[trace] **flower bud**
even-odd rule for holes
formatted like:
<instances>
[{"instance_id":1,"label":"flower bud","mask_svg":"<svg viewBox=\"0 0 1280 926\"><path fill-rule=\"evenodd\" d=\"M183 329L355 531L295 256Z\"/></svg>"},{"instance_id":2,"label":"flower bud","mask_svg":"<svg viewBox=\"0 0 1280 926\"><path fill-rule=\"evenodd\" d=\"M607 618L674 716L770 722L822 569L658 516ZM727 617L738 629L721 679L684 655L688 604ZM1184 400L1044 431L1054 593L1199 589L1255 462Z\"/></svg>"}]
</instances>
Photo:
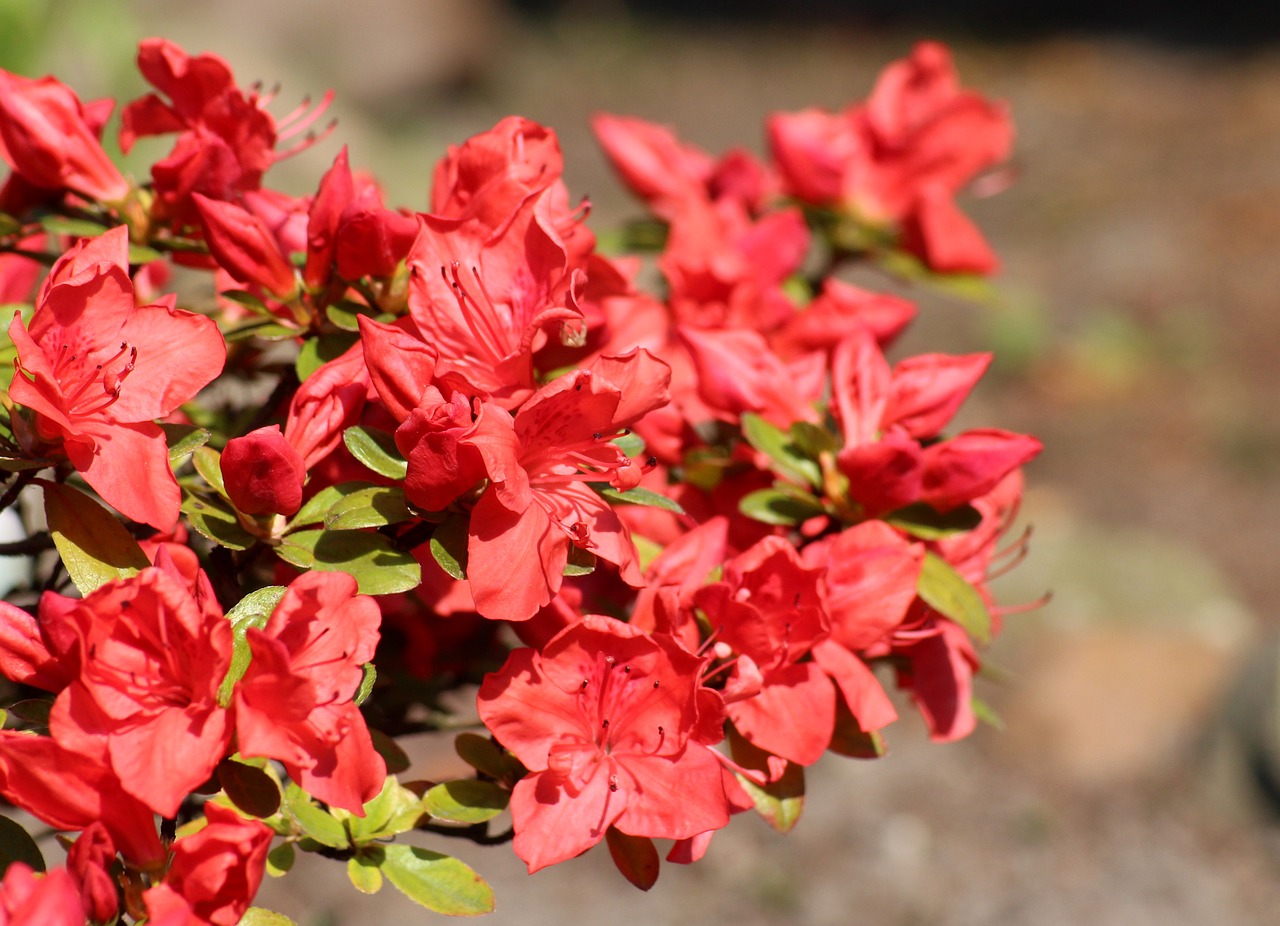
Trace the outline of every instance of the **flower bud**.
<instances>
[{"instance_id":1,"label":"flower bud","mask_svg":"<svg viewBox=\"0 0 1280 926\"><path fill-rule=\"evenodd\" d=\"M302 458L283 436L278 425L258 429L229 441L221 456L221 469L227 494L238 510L249 515L280 514L288 516L297 512L301 505L306 471Z\"/></svg>"}]
</instances>

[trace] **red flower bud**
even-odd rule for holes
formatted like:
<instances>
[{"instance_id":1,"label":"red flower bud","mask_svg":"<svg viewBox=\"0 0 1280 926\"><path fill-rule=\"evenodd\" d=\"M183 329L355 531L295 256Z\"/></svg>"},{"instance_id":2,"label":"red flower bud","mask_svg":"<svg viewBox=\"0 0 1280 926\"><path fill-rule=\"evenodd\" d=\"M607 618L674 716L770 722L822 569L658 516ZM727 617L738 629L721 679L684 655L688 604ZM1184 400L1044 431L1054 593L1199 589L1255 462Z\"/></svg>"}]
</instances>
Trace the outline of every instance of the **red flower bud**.
<instances>
[{"instance_id":1,"label":"red flower bud","mask_svg":"<svg viewBox=\"0 0 1280 926\"><path fill-rule=\"evenodd\" d=\"M258 429L229 441L221 456L221 469L228 496L239 511L251 515L274 514L292 515L300 509L306 472L302 458L283 436L278 425Z\"/></svg>"}]
</instances>

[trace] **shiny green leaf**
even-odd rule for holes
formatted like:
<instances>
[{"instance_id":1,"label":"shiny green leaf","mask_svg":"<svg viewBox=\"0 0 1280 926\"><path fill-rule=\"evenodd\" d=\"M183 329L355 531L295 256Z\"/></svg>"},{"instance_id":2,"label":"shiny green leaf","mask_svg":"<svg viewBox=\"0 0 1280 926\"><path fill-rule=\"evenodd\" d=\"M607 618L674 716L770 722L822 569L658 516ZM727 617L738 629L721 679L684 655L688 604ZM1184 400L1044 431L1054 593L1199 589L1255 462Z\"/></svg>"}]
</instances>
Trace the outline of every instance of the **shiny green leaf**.
<instances>
[{"instance_id":1,"label":"shiny green leaf","mask_svg":"<svg viewBox=\"0 0 1280 926\"><path fill-rule=\"evenodd\" d=\"M279 810L281 802L280 790L275 781L262 769L230 759L224 759L216 769L219 784L236 808L251 816L261 818L269 817Z\"/></svg>"},{"instance_id":2,"label":"shiny green leaf","mask_svg":"<svg viewBox=\"0 0 1280 926\"><path fill-rule=\"evenodd\" d=\"M455 739L455 751L462 760L478 771L494 779L504 780L516 774L520 767L517 761L504 750L486 737L473 733L460 733Z\"/></svg>"},{"instance_id":3,"label":"shiny green leaf","mask_svg":"<svg viewBox=\"0 0 1280 926\"><path fill-rule=\"evenodd\" d=\"M41 853L33 838L23 826L6 816L0 816L0 876L4 873L13 862L23 862L36 871L45 872L46 865Z\"/></svg>"},{"instance_id":4,"label":"shiny green leaf","mask_svg":"<svg viewBox=\"0 0 1280 926\"><path fill-rule=\"evenodd\" d=\"M314 803L312 799L294 783L290 783L285 790L285 805L290 815L297 823L302 833L316 842L328 847L342 849L350 846L346 830L341 821Z\"/></svg>"},{"instance_id":5,"label":"shiny green leaf","mask_svg":"<svg viewBox=\"0 0 1280 926\"><path fill-rule=\"evenodd\" d=\"M610 825L606 833L606 841L611 856L620 873L632 884L643 891L647 891L656 883L660 868L660 858L652 839L647 837L627 835Z\"/></svg>"},{"instance_id":6,"label":"shiny green leaf","mask_svg":"<svg viewBox=\"0 0 1280 926\"><path fill-rule=\"evenodd\" d=\"M324 518L324 527L329 530L349 530L384 526L411 520L414 516L407 506L404 491L402 487L373 486L354 491L339 500L329 509Z\"/></svg>"},{"instance_id":7,"label":"shiny green leaf","mask_svg":"<svg viewBox=\"0 0 1280 926\"><path fill-rule=\"evenodd\" d=\"M161 428L165 431L171 465L175 465L183 458L206 444L210 438L210 432L206 429L189 425L171 424L161 423Z\"/></svg>"},{"instance_id":8,"label":"shiny green leaf","mask_svg":"<svg viewBox=\"0 0 1280 926\"><path fill-rule=\"evenodd\" d=\"M305 382L308 377L326 363L340 356L353 345L359 336L352 331L335 331L316 337L309 338L304 341L295 362L295 369L300 382Z\"/></svg>"},{"instance_id":9,"label":"shiny green leaf","mask_svg":"<svg viewBox=\"0 0 1280 926\"><path fill-rule=\"evenodd\" d=\"M365 804L363 817L351 816L347 822L353 842L359 845L379 839L385 839L413 829L424 814L423 801L411 791L400 784L395 776L388 776L379 794Z\"/></svg>"},{"instance_id":10,"label":"shiny green leaf","mask_svg":"<svg viewBox=\"0 0 1280 926\"><path fill-rule=\"evenodd\" d=\"M428 790L423 798L423 807L434 818L454 823L472 824L485 822L499 815L509 804L510 792L493 782L470 779L460 779L439 784Z\"/></svg>"},{"instance_id":11,"label":"shiny green leaf","mask_svg":"<svg viewBox=\"0 0 1280 926\"><path fill-rule=\"evenodd\" d=\"M347 496L361 490L374 487L371 483L360 481L351 481L323 488L305 503L289 522L289 530L316 523L321 523L332 506Z\"/></svg>"},{"instance_id":12,"label":"shiny green leaf","mask_svg":"<svg viewBox=\"0 0 1280 926\"><path fill-rule=\"evenodd\" d=\"M380 866L383 873L401 892L419 904L436 912L451 915L477 915L491 912L495 906L492 889L476 872L463 862L445 855L415 846L393 844L382 847L384 857Z\"/></svg>"},{"instance_id":13,"label":"shiny green leaf","mask_svg":"<svg viewBox=\"0 0 1280 926\"><path fill-rule=\"evenodd\" d=\"M384 861L383 853L376 852L369 855L359 854L348 859L346 868L349 879L354 887L363 894L374 894L381 890L383 883L383 877L378 865Z\"/></svg>"},{"instance_id":14,"label":"shiny green leaf","mask_svg":"<svg viewBox=\"0 0 1280 926\"><path fill-rule=\"evenodd\" d=\"M434 559L445 572L455 579L461 580L466 578L469 520L468 516L452 516L439 525L434 531L430 540L429 547Z\"/></svg>"},{"instance_id":15,"label":"shiny green leaf","mask_svg":"<svg viewBox=\"0 0 1280 926\"><path fill-rule=\"evenodd\" d=\"M770 525L793 526L826 512L821 502L808 493L790 486L781 484L775 487L757 490L746 495L739 501L739 510L743 515Z\"/></svg>"},{"instance_id":16,"label":"shiny green leaf","mask_svg":"<svg viewBox=\"0 0 1280 926\"><path fill-rule=\"evenodd\" d=\"M975 588L948 563L934 552L926 552L919 577L917 589L920 598L933 609L961 626L976 641L983 644L990 642L991 632L990 615L985 604Z\"/></svg>"},{"instance_id":17,"label":"shiny green leaf","mask_svg":"<svg viewBox=\"0 0 1280 926\"><path fill-rule=\"evenodd\" d=\"M191 526L202 535L216 544L234 550L246 550L257 543L257 538L243 527L234 512L220 500L198 496L185 491L181 508Z\"/></svg>"},{"instance_id":18,"label":"shiny green leaf","mask_svg":"<svg viewBox=\"0 0 1280 926\"><path fill-rule=\"evenodd\" d=\"M270 850L266 858L266 873L272 877L281 877L291 870L296 860L296 851L292 842L284 842Z\"/></svg>"},{"instance_id":19,"label":"shiny green leaf","mask_svg":"<svg viewBox=\"0 0 1280 926\"><path fill-rule=\"evenodd\" d=\"M296 922L284 914L258 907L249 907L239 922L237 926L297 926Z\"/></svg>"},{"instance_id":20,"label":"shiny green leaf","mask_svg":"<svg viewBox=\"0 0 1280 926\"><path fill-rule=\"evenodd\" d=\"M792 829L798 821L803 810L805 790L804 767L787 761L782 774L761 784L741 774L736 777L753 802L757 813L778 832L785 833ZM744 768L754 770L769 779L768 754L746 740L730 726L728 738L733 759Z\"/></svg>"},{"instance_id":21,"label":"shiny green leaf","mask_svg":"<svg viewBox=\"0 0 1280 926\"><path fill-rule=\"evenodd\" d=\"M675 501L659 493L643 487L638 487L624 491L615 489L606 484L591 483L591 487L604 498L620 503L642 506L654 507L680 514L684 514L683 508Z\"/></svg>"},{"instance_id":22,"label":"shiny green leaf","mask_svg":"<svg viewBox=\"0 0 1280 926\"><path fill-rule=\"evenodd\" d=\"M252 592L243 598L227 612L226 619L231 622L233 637L233 648L229 669L219 689L218 703L225 708L230 705L235 684L243 677L252 657L245 633L249 628L262 629L286 591L285 586L268 586Z\"/></svg>"},{"instance_id":23,"label":"shiny green leaf","mask_svg":"<svg viewBox=\"0 0 1280 926\"><path fill-rule=\"evenodd\" d=\"M393 479L404 479L407 472L407 463L400 454L391 434L376 429L353 426L344 431L343 438L345 446L360 462L375 473Z\"/></svg>"},{"instance_id":24,"label":"shiny green leaf","mask_svg":"<svg viewBox=\"0 0 1280 926\"><path fill-rule=\"evenodd\" d=\"M743 436L751 446L769 458L771 469L776 473L796 482L806 482L815 487L822 487L821 470L815 461L805 456L790 435L759 416L751 413L744 413L741 418L741 427Z\"/></svg>"},{"instance_id":25,"label":"shiny green leaf","mask_svg":"<svg viewBox=\"0 0 1280 926\"><path fill-rule=\"evenodd\" d=\"M87 595L108 582L136 575L139 570L151 565L135 539L109 511L89 496L65 485L39 481L44 491L45 513L50 532L67 572L81 595Z\"/></svg>"},{"instance_id":26,"label":"shiny green leaf","mask_svg":"<svg viewBox=\"0 0 1280 926\"><path fill-rule=\"evenodd\" d=\"M196 470L209 486L214 489L217 494L225 498L226 492L220 465L220 452L208 446L202 446L195 449L192 454L192 462Z\"/></svg>"},{"instance_id":27,"label":"shiny green leaf","mask_svg":"<svg viewBox=\"0 0 1280 926\"><path fill-rule=\"evenodd\" d=\"M963 505L943 514L925 503L917 503L897 510L883 517L885 521L915 537L926 540L939 540L972 530L980 524L982 516L978 510L969 505Z\"/></svg>"},{"instance_id":28,"label":"shiny green leaf","mask_svg":"<svg viewBox=\"0 0 1280 926\"><path fill-rule=\"evenodd\" d=\"M280 558L299 568L348 573L355 578L361 594L380 595L409 591L421 583L421 567L409 552L397 549L386 537L376 533L355 531L302 530L286 535L276 551Z\"/></svg>"}]
</instances>

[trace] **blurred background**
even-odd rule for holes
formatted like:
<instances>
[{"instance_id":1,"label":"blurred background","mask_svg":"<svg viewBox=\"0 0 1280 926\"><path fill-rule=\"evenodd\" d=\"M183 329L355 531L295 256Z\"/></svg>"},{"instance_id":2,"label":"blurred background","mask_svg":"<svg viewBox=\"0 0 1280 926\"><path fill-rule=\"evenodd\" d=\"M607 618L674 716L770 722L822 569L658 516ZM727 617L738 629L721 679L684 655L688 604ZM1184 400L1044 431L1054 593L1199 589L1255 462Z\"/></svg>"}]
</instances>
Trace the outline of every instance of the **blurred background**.
<instances>
[{"instance_id":1,"label":"blurred background","mask_svg":"<svg viewBox=\"0 0 1280 926\"><path fill-rule=\"evenodd\" d=\"M890 755L870 764L828 757L810 775L808 815L784 838L752 818L739 818L695 867L666 866L654 891L641 895L615 874L603 849L530 878L509 850L447 846L481 870L498 893L492 924L826 924L988 926L1274 924L1280 914L1280 685L1276 673L1280 604L1280 67L1280 6L1229 2L1178 11L1154 2L1027 5L1009 1L569 0L218 0L0 0L0 66L30 75L54 72L86 98L133 98L145 90L132 62L137 39L154 34L227 58L242 83L282 84L277 112L333 88L336 136L272 171L273 186L309 193L343 141L354 164L380 177L390 204L424 209L431 168L445 148L515 112L555 127L565 149L569 190L594 201L593 226L601 230L639 213L610 175L586 128L598 109L661 121L712 153L741 143L762 151L761 121L771 110L842 106L869 93L876 72L923 37L951 44L965 85L1010 103L1017 128L1016 185L997 197L965 203L1004 261L998 306L974 306L921 291L922 319L898 352L996 350L997 363L966 407L960 426L998 426L1039 435L1048 449L1029 469L1025 519L1035 530L1030 558L997 588L1007 604L1054 594L1046 608L1013 618L987 658L997 671L980 692L1005 721L953 746L932 746L910 716L888 731ZM265 888L260 902L311 926L415 922L428 916L387 888L374 902L355 893L335 863L316 862ZM420 776L448 773L451 750L446 741L417 743Z\"/></svg>"}]
</instances>

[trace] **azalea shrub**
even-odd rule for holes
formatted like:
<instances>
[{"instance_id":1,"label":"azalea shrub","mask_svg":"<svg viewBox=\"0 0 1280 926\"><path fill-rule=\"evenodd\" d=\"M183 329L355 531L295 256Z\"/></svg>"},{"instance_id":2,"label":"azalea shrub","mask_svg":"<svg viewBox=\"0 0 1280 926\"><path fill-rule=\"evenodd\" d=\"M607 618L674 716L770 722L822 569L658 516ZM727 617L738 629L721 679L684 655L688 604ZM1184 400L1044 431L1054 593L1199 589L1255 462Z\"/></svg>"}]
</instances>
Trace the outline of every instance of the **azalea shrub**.
<instances>
[{"instance_id":1,"label":"azalea shrub","mask_svg":"<svg viewBox=\"0 0 1280 926\"><path fill-rule=\"evenodd\" d=\"M27 816L0 819L0 924L218 924L287 922L252 904L264 876L285 877L299 852L321 854L368 894L390 884L438 913L485 913L495 901L483 877L446 852L456 839L510 847L533 873L604 844L625 879L647 890L667 862L695 863L736 813L753 813L787 831L803 809L805 770L827 755L878 758L900 709L917 710L934 741L965 738L985 711L971 685L1002 616L987 583L1025 552L1024 536L1005 541L1038 440L991 426L957 431L952 420L991 362L990 354L886 356L918 310L902 293L856 285L848 271L868 267L913 285L973 284L996 270L994 252L962 207L965 190L1008 158L1013 133L1005 107L961 86L946 47L926 42L886 67L865 101L767 117L768 158L738 149L716 157L639 118L600 114L592 125L603 152L647 213L599 238L570 187L553 130L516 116L450 148L433 172L428 202L394 208L342 148L306 196L287 195L266 184L276 161L331 144L321 104L278 116L270 98L238 84L224 60L153 38L140 44L138 69L155 90L120 107L119 145L158 135L173 145L141 178L122 174L101 145L114 100L85 102L59 80L0 73L0 298L12 316L3 350L12 364L0 424L0 509L24 502L27 537L0 546L0 555L38 556L34 586L0 605L0 667L10 699L0 740L0 796ZM397 739L442 729L456 731L459 778L417 778ZM23 827L60 834L39 846Z\"/></svg>"}]
</instances>

